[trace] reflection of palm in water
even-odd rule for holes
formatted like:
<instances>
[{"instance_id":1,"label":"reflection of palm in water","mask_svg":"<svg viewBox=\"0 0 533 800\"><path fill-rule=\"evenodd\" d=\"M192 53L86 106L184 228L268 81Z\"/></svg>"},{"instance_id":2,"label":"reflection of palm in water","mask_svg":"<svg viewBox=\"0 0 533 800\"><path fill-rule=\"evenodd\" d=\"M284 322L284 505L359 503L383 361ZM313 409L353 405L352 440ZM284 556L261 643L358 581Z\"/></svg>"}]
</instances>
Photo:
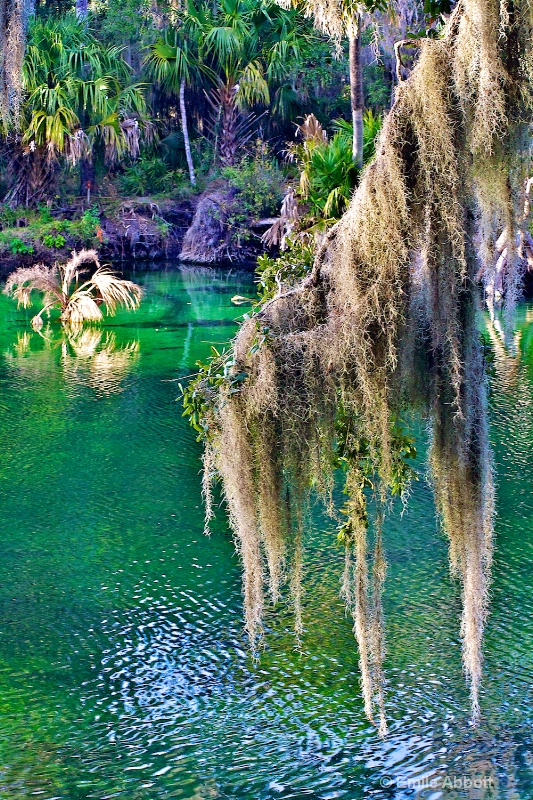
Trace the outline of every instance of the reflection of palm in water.
<instances>
[{"instance_id":1,"label":"reflection of palm in water","mask_svg":"<svg viewBox=\"0 0 533 800\"><path fill-rule=\"evenodd\" d=\"M494 355L494 367L500 381L502 389L514 389L518 385L521 367L530 362L533 355L532 347L533 339L528 333L528 329L533 321L533 308L527 308L525 315L524 323L518 323L511 328L506 328L505 324L492 305L488 304L488 316L485 320Z\"/></svg>"},{"instance_id":2,"label":"reflection of palm in water","mask_svg":"<svg viewBox=\"0 0 533 800\"><path fill-rule=\"evenodd\" d=\"M501 320L495 311L493 303L487 303L489 315L487 321L487 327L494 354L494 366L504 388L510 389L515 388L518 380L521 357L521 331L515 331L512 337L505 331Z\"/></svg>"},{"instance_id":3,"label":"reflection of palm in water","mask_svg":"<svg viewBox=\"0 0 533 800\"><path fill-rule=\"evenodd\" d=\"M107 395L122 391L124 379L138 361L140 350L139 340L133 340L123 344L117 343L115 333L92 328L86 328L79 330L64 328L58 331L49 326L33 335L26 331L17 335L17 340L6 354L6 360L26 377L43 379L45 373L53 374L56 367L56 351L60 348L60 361L63 377L67 386L87 386L95 390L98 394ZM39 349L31 350L32 346L40 343L44 345Z\"/></svg>"}]
</instances>

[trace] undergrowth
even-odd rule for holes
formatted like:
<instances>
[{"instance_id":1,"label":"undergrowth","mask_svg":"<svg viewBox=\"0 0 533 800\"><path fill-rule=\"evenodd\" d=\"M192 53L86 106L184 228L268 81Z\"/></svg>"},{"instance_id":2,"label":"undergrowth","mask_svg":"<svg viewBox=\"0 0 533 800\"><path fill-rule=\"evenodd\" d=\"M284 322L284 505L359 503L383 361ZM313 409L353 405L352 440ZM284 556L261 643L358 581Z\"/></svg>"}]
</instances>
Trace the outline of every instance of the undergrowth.
<instances>
[{"instance_id":1,"label":"undergrowth","mask_svg":"<svg viewBox=\"0 0 533 800\"><path fill-rule=\"evenodd\" d=\"M12 254L25 254L32 253L40 246L52 249L62 249L67 243L72 247L94 247L102 243L103 237L98 210L95 206L83 212L78 219L70 220L54 218L47 207L43 206L36 210L26 209L12 209L7 206L0 206L0 252Z\"/></svg>"}]
</instances>

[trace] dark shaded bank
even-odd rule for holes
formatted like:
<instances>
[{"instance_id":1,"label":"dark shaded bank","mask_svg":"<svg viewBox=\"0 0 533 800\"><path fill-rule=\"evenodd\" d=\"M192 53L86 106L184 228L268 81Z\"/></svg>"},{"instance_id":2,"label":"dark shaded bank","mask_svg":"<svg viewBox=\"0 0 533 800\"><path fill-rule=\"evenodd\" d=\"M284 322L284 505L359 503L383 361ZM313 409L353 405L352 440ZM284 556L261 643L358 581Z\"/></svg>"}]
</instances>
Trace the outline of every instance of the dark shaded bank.
<instances>
[{"instance_id":1,"label":"dark shaded bank","mask_svg":"<svg viewBox=\"0 0 533 800\"><path fill-rule=\"evenodd\" d=\"M69 206L49 210L46 225L41 228L22 214L12 221L8 231L4 226L3 235L10 237L10 244L16 239L15 248L5 244L0 249L0 277L4 277L17 267L37 263L49 264L67 257L71 251L90 246L96 248L104 261L145 263L179 259L190 263L223 266L229 264L255 262L257 255L265 251L261 236L272 220L254 220L239 213L239 198L237 190L222 185L208 187L203 194L182 199L126 198L109 199L103 198L95 203L90 212L80 201ZM85 235L79 230L83 215L96 214L94 227Z\"/></svg>"}]
</instances>

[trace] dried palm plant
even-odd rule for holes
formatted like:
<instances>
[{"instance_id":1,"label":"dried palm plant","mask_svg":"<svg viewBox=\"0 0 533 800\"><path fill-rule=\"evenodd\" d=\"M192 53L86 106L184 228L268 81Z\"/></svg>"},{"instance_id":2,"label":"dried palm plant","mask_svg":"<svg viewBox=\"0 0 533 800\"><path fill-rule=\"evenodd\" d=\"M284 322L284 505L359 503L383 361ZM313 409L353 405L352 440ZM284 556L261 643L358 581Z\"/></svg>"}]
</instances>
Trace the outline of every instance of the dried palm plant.
<instances>
[{"instance_id":1,"label":"dried palm plant","mask_svg":"<svg viewBox=\"0 0 533 800\"><path fill-rule=\"evenodd\" d=\"M33 292L41 293L43 300L43 308L31 321L33 329L39 330L43 324L43 313L49 313L52 308L59 308L61 312L60 318L63 324L74 330L80 330L85 322L99 322L104 318L100 305L105 304L108 315L114 315L120 307L133 310L139 307L142 296L142 289L133 282L119 278L114 272L107 267L100 266L96 250L83 250L78 253L74 252L68 262L64 265L57 263L51 268L42 264L19 268L8 277L4 293L15 298L20 306L27 308L33 304ZM88 272L87 265L93 265L97 268L90 277L80 283L80 276Z\"/></svg>"}]
</instances>

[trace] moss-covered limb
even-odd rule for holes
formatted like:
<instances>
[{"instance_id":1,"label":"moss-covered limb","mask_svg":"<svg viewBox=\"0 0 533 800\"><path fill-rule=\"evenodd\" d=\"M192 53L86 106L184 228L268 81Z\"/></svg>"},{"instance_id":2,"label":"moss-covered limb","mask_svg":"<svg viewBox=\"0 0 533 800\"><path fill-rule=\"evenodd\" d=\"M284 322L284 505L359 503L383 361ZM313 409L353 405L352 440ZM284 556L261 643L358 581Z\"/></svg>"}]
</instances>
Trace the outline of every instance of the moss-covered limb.
<instances>
[{"instance_id":1,"label":"moss-covered limb","mask_svg":"<svg viewBox=\"0 0 533 800\"><path fill-rule=\"evenodd\" d=\"M0 130L7 130L13 123L18 124L22 91L22 67L25 45L25 31L28 14L29 3L24 0L0 0Z\"/></svg>"},{"instance_id":2,"label":"moss-covered limb","mask_svg":"<svg viewBox=\"0 0 533 800\"><path fill-rule=\"evenodd\" d=\"M474 721L479 713L483 629L487 612L492 536L493 495L491 457L488 443L484 361L476 326L477 278L482 262L488 279L494 271L493 250L502 227L516 231L523 208L523 171L521 145L525 122L531 117L532 11L527 0L509 4L493 0L460 0L442 39L424 42L411 76L398 87L395 103L384 124L374 161L366 170L348 211L332 230L311 271L299 285L283 287L245 322L235 339L225 375L206 401L207 437L215 449L217 468L228 498L231 521L242 548L246 588L260 585L260 548L276 539L279 553L298 536L293 509L301 509L314 487L327 498L339 449L339 418L347 418L351 441L342 453L347 465L347 506L345 592L355 610L354 624L360 652L365 711L385 730L382 664L384 641L380 598L386 573L380 523L389 497L402 482L404 453L394 423L405 409L415 409L429 418L433 433L430 459L436 500L450 544L450 558L461 579L463 600L463 663L470 687ZM360 481L361 475L373 484L378 501L372 574L370 578ZM292 517L282 526L270 509L283 503L289 491ZM262 603L258 590L254 610L245 612L257 628ZM287 561L294 588L301 578L299 563ZM512 291L517 259L510 268L508 287ZM263 475L269 490L257 491ZM368 451L366 461L360 457L363 445Z\"/></svg>"}]
</instances>

